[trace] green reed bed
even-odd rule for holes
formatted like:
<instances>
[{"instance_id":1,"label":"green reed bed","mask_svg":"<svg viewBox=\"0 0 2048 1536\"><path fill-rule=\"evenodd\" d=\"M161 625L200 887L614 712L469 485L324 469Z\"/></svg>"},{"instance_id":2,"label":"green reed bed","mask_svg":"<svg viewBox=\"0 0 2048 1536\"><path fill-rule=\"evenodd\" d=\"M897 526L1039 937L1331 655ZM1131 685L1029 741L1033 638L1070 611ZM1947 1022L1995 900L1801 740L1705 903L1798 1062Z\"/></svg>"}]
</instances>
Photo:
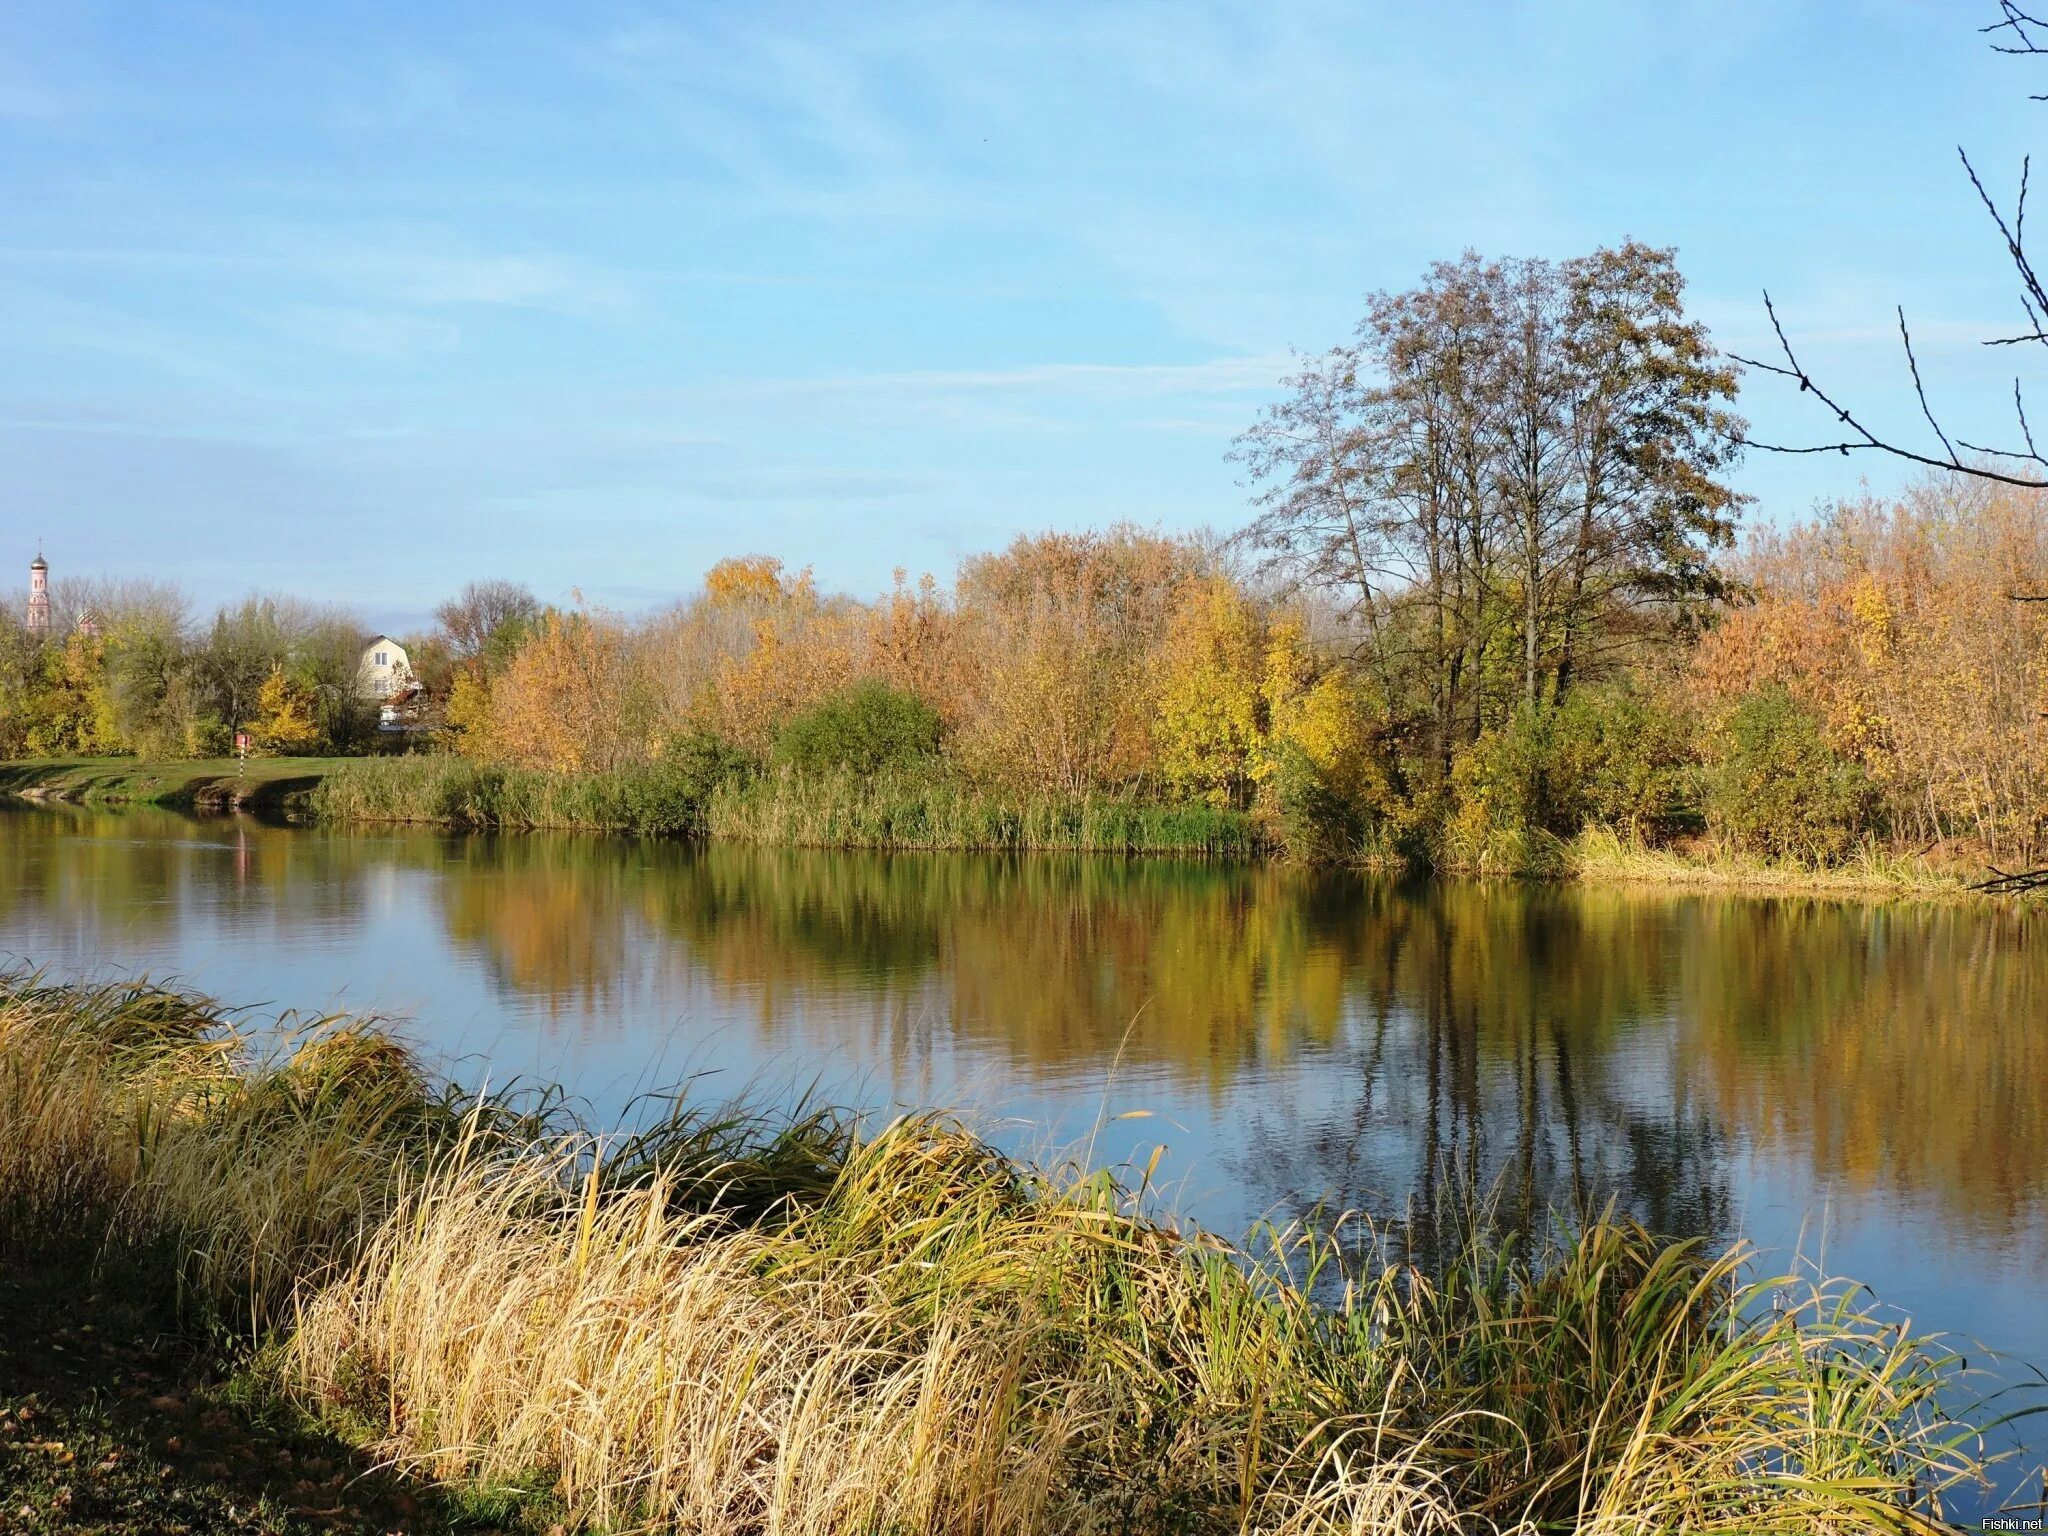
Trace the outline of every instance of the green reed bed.
<instances>
[{"instance_id":1,"label":"green reed bed","mask_svg":"<svg viewBox=\"0 0 2048 1536\"><path fill-rule=\"evenodd\" d=\"M410 823L478 830L577 829L655 835L702 834L708 788L702 776L661 764L606 773L559 774L487 764L449 754L354 761L330 773L313 792L309 805L316 819L336 823Z\"/></svg>"},{"instance_id":2,"label":"green reed bed","mask_svg":"<svg viewBox=\"0 0 2048 1536\"><path fill-rule=\"evenodd\" d=\"M1164 854L1246 860L1268 850L1257 826L1247 815L1196 804L1165 804L1120 797L1012 797L994 794L936 769L930 774L891 773L869 777L845 771L805 775L788 770L719 786L710 795L705 826L712 837L769 845L882 849L1017 850L1128 854Z\"/></svg>"},{"instance_id":3,"label":"green reed bed","mask_svg":"<svg viewBox=\"0 0 2048 1536\"><path fill-rule=\"evenodd\" d=\"M274 1385L398 1466L458 1488L536 1488L591 1528L726 1533L1414 1532L1934 1530L1945 1495L1980 1473L1975 1435L1939 1407L1962 1367L1938 1342L1913 1336L1848 1284L1751 1276L1746 1255L1664 1240L1611 1215L1529 1248L1480 1235L1430 1276L1393 1262L1352 1268L1325 1237L1267 1229L1237 1247L1153 1216L1109 1174L1020 1165L944 1115L872 1125L830 1110L774 1115L679 1106L648 1133L610 1140L549 1116L519 1115L431 1084L403 1049L367 1027L319 1020L274 1053L253 1052L204 1000L142 987L70 988L17 974L0 980L0 1219L17 1238L59 1226L132 1254L163 1254L194 1310L267 1347Z\"/></svg>"},{"instance_id":4,"label":"green reed bed","mask_svg":"<svg viewBox=\"0 0 2048 1536\"><path fill-rule=\"evenodd\" d=\"M476 829L581 829L653 835L703 836L770 845L880 849L1031 850L1248 859L1268 850L1251 817L1198 804L1164 804L1122 797L1014 798L982 791L935 766L929 774L777 771L750 775L663 763L608 773L568 775L500 767L448 755L350 763L330 773L312 794L311 808L318 819L338 823L416 823Z\"/></svg>"}]
</instances>

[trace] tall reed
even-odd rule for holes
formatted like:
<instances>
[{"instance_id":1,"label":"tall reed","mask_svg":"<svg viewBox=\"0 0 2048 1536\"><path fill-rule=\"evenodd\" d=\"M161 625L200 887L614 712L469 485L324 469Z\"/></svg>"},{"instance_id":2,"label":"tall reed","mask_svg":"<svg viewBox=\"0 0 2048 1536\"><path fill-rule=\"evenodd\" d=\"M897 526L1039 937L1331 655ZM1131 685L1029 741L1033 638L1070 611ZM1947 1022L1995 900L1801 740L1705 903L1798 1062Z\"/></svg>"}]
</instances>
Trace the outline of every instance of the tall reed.
<instances>
[{"instance_id":1,"label":"tall reed","mask_svg":"<svg viewBox=\"0 0 2048 1536\"><path fill-rule=\"evenodd\" d=\"M1268 841L1250 816L1197 803L1161 803L1121 796L999 795L938 770L924 775L900 771L870 776L842 771L807 774L785 770L746 781L718 785L709 798L704 826L711 836L734 841L783 846L990 851L1052 851L1123 854L1164 854L1242 860L1270 851Z\"/></svg>"},{"instance_id":2,"label":"tall reed","mask_svg":"<svg viewBox=\"0 0 2048 1536\"><path fill-rule=\"evenodd\" d=\"M709 837L770 845L883 849L1032 850L1249 859L1269 850L1267 840L1251 817L1198 804L1164 804L1131 797L1004 796L978 788L939 769L925 775L901 771L866 776L848 770L805 773L790 769L750 776L709 775L665 763L601 774L556 774L484 764L453 756L422 756L348 763L329 774L311 794L309 806L316 818L337 823L417 823L472 829L574 829Z\"/></svg>"},{"instance_id":3,"label":"tall reed","mask_svg":"<svg viewBox=\"0 0 2048 1536\"><path fill-rule=\"evenodd\" d=\"M1979 1472L1972 1433L1941 1410L1961 1364L1841 1283L1749 1277L1749 1255L1663 1240L1609 1213L1521 1251L1475 1224L1463 1253L1426 1276L1399 1262L1351 1263L1327 1234L1264 1229L1240 1248L1147 1214L1136 1193L1102 1172L1021 1166L946 1116L910 1116L880 1126L814 1108L782 1116L680 1108L629 1139L496 1110L431 1085L401 1048L369 1029L326 1020L267 1055L199 1000L142 987L70 990L18 974L0 980L0 1209L13 1233L92 1223L108 1242L170 1251L193 1302L276 1344L280 1384L405 1466L454 1484L553 1485L576 1519L619 1530L761 1533L1350 1532L1936 1530L1943 1495Z\"/></svg>"},{"instance_id":4,"label":"tall reed","mask_svg":"<svg viewBox=\"0 0 2048 1536\"><path fill-rule=\"evenodd\" d=\"M700 776L662 764L603 773L559 774L483 763L449 754L353 761L331 771L312 792L307 805L316 819L338 823L415 823L479 830L579 829L657 835L701 835L708 788Z\"/></svg>"}]
</instances>

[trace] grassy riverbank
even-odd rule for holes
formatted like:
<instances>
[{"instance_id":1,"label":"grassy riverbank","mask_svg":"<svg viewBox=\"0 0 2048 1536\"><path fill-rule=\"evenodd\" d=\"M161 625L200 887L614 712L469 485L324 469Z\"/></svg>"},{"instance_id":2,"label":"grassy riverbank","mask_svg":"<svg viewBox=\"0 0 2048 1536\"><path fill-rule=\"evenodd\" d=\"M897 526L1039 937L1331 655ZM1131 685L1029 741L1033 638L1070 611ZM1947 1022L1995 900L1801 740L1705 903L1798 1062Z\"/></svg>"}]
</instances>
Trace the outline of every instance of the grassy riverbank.
<instances>
[{"instance_id":1,"label":"grassy riverbank","mask_svg":"<svg viewBox=\"0 0 2048 1536\"><path fill-rule=\"evenodd\" d=\"M1695 886L1766 893L1778 892L1856 895L1952 896L1965 894L1972 879L1983 875L1916 856L1892 854L1867 846L1836 866L1773 861L1729 851L1697 852L1649 848L1604 827L1592 827L1558 850L1558 873L1563 878L1591 885Z\"/></svg>"},{"instance_id":2,"label":"grassy riverbank","mask_svg":"<svg viewBox=\"0 0 2048 1536\"><path fill-rule=\"evenodd\" d=\"M661 764L609 773L563 775L484 764L451 755L389 758L252 758L241 776L233 759L176 763L83 759L0 764L0 792L104 804L152 804L191 810L303 815L337 824L409 824L479 830L581 830L647 836L705 837L770 846L897 850L1022 851L1153 855L1244 860L1284 855L1268 826L1246 813L1120 797L1018 799L993 795L947 775L768 774L739 778L700 766ZM1441 872L1568 880L1586 884L1696 887L1755 892L1927 897L1962 895L1981 870L1867 847L1836 866L1772 861L1731 851L1655 849L1595 825L1568 842L1550 839L1499 865L1447 855Z\"/></svg>"},{"instance_id":3,"label":"grassy riverbank","mask_svg":"<svg viewBox=\"0 0 2048 1536\"><path fill-rule=\"evenodd\" d=\"M75 758L0 763L0 792L94 804L144 804L199 811L251 810L276 814L301 808L317 783L351 760L338 758L251 758L243 765L233 758L183 761L158 761L129 758Z\"/></svg>"},{"instance_id":4,"label":"grassy riverbank","mask_svg":"<svg viewBox=\"0 0 2048 1536\"><path fill-rule=\"evenodd\" d=\"M0 1227L30 1244L59 1231L93 1242L100 1273L128 1272L183 1298L187 1324L242 1354L256 1389L409 1477L601 1527L722 1533L1389 1532L1931 1529L1942 1494L1973 1472L1967 1435L1934 1405L1959 1364L1936 1345L1908 1336L1847 1287L1750 1282L1741 1255L1660 1240L1624 1221L1599 1221L1531 1250L1484 1237L1433 1276L1373 1264L1340 1278L1336 1250L1301 1235L1262 1233L1240 1250L1156 1219L1107 1175L1023 1167L940 1115L871 1126L829 1111L780 1116L682 1107L654 1131L623 1142L438 1087L391 1041L338 1021L304 1027L289 1050L253 1051L200 999L135 987L83 990L0 978Z\"/></svg>"},{"instance_id":5,"label":"grassy riverbank","mask_svg":"<svg viewBox=\"0 0 2048 1536\"><path fill-rule=\"evenodd\" d=\"M236 1357L242 1352L187 1338L164 1278L39 1232L33 1245L0 1237L0 1530L12 1536L360 1536L451 1536L491 1529L503 1512L385 1472L367 1455L282 1399Z\"/></svg>"}]
</instances>

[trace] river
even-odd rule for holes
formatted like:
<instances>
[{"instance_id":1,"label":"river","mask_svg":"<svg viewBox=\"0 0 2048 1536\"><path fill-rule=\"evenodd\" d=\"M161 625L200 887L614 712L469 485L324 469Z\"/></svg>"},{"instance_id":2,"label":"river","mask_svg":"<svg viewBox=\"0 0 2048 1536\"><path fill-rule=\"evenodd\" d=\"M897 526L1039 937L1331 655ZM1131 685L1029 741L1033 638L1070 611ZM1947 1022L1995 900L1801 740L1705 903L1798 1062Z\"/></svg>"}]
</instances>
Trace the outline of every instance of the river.
<instances>
[{"instance_id":1,"label":"river","mask_svg":"<svg viewBox=\"0 0 2048 1536\"><path fill-rule=\"evenodd\" d=\"M833 853L533 835L489 838L407 830L319 830L57 806L0 810L0 954L71 974L176 978L267 1019L281 1009L376 1013L465 1084L563 1083L605 1124L646 1112L640 1095L684 1083L702 1097L816 1095L868 1107L952 1105L1021 1153L1142 1167L1157 1146L1164 1202L1226 1233L1327 1202L1389 1218L1425 1216L1443 1179L1478 1182L1513 1222L1611 1197L1663 1230L1754 1242L1777 1268L1802 1261L1864 1280L1916 1323L2012 1358L2048 1364L2048 915L1985 903L1917 903L1469 883L1402 883L1339 873L1124 860Z\"/></svg>"}]
</instances>

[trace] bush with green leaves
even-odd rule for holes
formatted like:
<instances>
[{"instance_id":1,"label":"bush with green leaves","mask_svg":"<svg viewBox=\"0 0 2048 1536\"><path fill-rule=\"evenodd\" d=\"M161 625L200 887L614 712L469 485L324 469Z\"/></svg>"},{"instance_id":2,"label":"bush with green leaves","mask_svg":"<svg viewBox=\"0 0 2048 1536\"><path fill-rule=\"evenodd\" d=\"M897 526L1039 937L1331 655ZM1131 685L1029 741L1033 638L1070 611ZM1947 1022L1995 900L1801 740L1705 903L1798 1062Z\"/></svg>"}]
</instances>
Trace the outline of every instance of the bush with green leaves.
<instances>
[{"instance_id":1,"label":"bush with green leaves","mask_svg":"<svg viewBox=\"0 0 2048 1536\"><path fill-rule=\"evenodd\" d=\"M1523 706L1503 724L1488 730L1458 756L1451 776L1455 808L1444 837L1451 862L1503 870L1532 871L1550 867L1557 844L1594 822L1633 838L1654 843L1699 827L1700 784L1687 721L1655 699L1626 688L1581 689L1560 705Z\"/></svg>"},{"instance_id":2,"label":"bush with green leaves","mask_svg":"<svg viewBox=\"0 0 2048 1536\"><path fill-rule=\"evenodd\" d=\"M937 756L942 727L938 712L925 700L872 679L853 685L791 720L777 736L772 753L773 764L806 773L848 770L865 776L916 765Z\"/></svg>"},{"instance_id":3,"label":"bush with green leaves","mask_svg":"<svg viewBox=\"0 0 2048 1536\"><path fill-rule=\"evenodd\" d=\"M1364 842L1365 820L1357 806L1331 786L1311 758L1297 746L1287 742L1276 752L1268 796L1274 833L1290 860L1306 863L1345 863L1359 856Z\"/></svg>"},{"instance_id":4,"label":"bush with green leaves","mask_svg":"<svg viewBox=\"0 0 2048 1536\"><path fill-rule=\"evenodd\" d=\"M661 766L691 785L700 796L707 796L716 788L749 780L757 773L760 765L750 754L717 734L699 729L674 734L664 743L660 756Z\"/></svg>"},{"instance_id":5,"label":"bush with green leaves","mask_svg":"<svg viewBox=\"0 0 2048 1536\"><path fill-rule=\"evenodd\" d=\"M1654 844L1703 829L1703 787L1695 742L1695 721L1657 696L1623 687L1577 693L1560 714L1559 725L1570 740L1587 744L1576 760L1582 764L1581 821L1604 824L1633 839Z\"/></svg>"},{"instance_id":6,"label":"bush with green leaves","mask_svg":"<svg viewBox=\"0 0 2048 1536\"><path fill-rule=\"evenodd\" d=\"M1748 695L1722 719L1710 749L1708 813L1714 831L1744 851L1824 865L1840 861L1874 828L1875 789L1861 765L1832 746L1820 715L1779 685Z\"/></svg>"}]
</instances>

